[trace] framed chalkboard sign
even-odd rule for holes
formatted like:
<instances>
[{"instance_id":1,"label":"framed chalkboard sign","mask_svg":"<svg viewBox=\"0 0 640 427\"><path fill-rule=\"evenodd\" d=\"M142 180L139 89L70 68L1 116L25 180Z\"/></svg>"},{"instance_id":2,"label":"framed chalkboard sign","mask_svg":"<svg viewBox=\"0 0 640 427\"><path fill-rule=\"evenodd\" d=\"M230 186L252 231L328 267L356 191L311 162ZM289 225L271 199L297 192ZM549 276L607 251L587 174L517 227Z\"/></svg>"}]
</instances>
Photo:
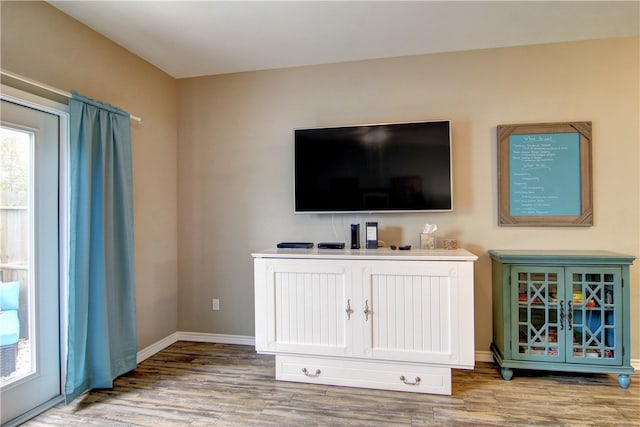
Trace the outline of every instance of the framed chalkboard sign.
<instances>
[{"instance_id":1,"label":"framed chalkboard sign","mask_svg":"<svg viewBox=\"0 0 640 427\"><path fill-rule=\"evenodd\" d=\"M498 137L498 224L504 226L593 226L592 197L591 136L591 122L567 122L556 123L499 125L497 129Z\"/></svg>"}]
</instances>

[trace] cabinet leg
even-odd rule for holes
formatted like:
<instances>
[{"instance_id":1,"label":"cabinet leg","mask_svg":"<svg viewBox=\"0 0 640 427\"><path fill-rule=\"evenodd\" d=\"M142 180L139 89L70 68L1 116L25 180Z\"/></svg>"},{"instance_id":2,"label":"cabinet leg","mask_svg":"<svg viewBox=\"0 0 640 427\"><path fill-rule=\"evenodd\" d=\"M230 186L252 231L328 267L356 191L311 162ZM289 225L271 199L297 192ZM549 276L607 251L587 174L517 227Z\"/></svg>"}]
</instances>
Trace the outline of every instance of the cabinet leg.
<instances>
[{"instance_id":1,"label":"cabinet leg","mask_svg":"<svg viewBox=\"0 0 640 427\"><path fill-rule=\"evenodd\" d=\"M504 380L508 381L512 379L513 375L513 370L510 368L501 367L501 374Z\"/></svg>"},{"instance_id":2,"label":"cabinet leg","mask_svg":"<svg viewBox=\"0 0 640 427\"><path fill-rule=\"evenodd\" d=\"M618 377L618 381L621 388L626 389L630 386L630 382L631 382L629 375L624 374L620 374Z\"/></svg>"}]
</instances>

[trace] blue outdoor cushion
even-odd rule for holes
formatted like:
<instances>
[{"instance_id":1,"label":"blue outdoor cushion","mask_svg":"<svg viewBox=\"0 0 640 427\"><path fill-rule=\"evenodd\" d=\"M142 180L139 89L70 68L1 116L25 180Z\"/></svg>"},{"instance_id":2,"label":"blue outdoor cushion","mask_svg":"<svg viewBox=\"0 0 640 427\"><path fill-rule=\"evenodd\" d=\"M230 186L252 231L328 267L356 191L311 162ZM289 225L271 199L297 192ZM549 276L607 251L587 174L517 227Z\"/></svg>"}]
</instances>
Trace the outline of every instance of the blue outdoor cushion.
<instances>
[{"instance_id":1,"label":"blue outdoor cushion","mask_svg":"<svg viewBox=\"0 0 640 427\"><path fill-rule=\"evenodd\" d=\"M20 324L18 314L19 302L20 282L10 282L0 283L0 346L11 345L18 343L20 331Z\"/></svg>"},{"instance_id":2,"label":"blue outdoor cushion","mask_svg":"<svg viewBox=\"0 0 640 427\"><path fill-rule=\"evenodd\" d=\"M0 283L0 311L11 310L18 310L19 304L20 283L18 280L14 282L8 282Z\"/></svg>"},{"instance_id":3,"label":"blue outdoor cushion","mask_svg":"<svg viewBox=\"0 0 640 427\"><path fill-rule=\"evenodd\" d=\"M11 310L9 311L4 311L0 312L0 346L12 345L18 342L19 338L19 330L20 332L18 314L17 310Z\"/></svg>"}]
</instances>

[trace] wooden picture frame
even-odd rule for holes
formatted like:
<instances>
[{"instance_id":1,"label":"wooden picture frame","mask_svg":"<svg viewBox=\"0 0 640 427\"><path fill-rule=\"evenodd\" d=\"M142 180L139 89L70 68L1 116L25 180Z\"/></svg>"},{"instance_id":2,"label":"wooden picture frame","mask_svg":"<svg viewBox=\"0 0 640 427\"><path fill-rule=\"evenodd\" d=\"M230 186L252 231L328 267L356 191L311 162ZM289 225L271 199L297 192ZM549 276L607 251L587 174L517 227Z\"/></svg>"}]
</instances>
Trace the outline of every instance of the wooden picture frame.
<instances>
[{"instance_id":1,"label":"wooden picture frame","mask_svg":"<svg viewBox=\"0 0 640 427\"><path fill-rule=\"evenodd\" d=\"M497 130L498 154L498 224L502 226L593 226L592 186L592 164L591 153L592 141L591 122L564 122L553 123L498 125Z\"/></svg>"}]
</instances>

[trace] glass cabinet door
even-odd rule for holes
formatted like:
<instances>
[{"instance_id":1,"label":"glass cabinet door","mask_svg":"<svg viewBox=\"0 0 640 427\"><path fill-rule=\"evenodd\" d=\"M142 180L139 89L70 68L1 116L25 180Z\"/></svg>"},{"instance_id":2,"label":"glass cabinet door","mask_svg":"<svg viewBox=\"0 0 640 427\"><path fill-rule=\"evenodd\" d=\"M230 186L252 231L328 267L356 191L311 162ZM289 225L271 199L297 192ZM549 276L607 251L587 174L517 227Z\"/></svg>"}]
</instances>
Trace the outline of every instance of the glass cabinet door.
<instances>
[{"instance_id":1,"label":"glass cabinet door","mask_svg":"<svg viewBox=\"0 0 640 427\"><path fill-rule=\"evenodd\" d=\"M512 311L511 315L512 321L517 323L517 327L511 326L512 334L511 341L514 359L541 361L563 361L565 357L565 302L564 269L551 267L513 267L511 273Z\"/></svg>"},{"instance_id":2,"label":"glass cabinet door","mask_svg":"<svg viewBox=\"0 0 640 427\"><path fill-rule=\"evenodd\" d=\"M571 340L571 347L568 351L567 361L577 363L604 364L621 363L622 355L620 328L622 322L620 309L621 285L620 270L615 268L569 268L566 274L567 287L573 295L567 299L571 302L568 307L568 336Z\"/></svg>"}]
</instances>

